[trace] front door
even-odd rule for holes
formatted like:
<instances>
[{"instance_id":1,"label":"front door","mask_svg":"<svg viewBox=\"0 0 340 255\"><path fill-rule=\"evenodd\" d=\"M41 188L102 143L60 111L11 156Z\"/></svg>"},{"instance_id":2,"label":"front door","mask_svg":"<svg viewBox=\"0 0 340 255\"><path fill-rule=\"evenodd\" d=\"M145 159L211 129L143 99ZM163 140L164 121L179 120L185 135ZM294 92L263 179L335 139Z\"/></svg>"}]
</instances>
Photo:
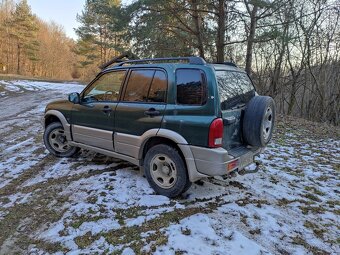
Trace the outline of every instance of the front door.
<instances>
[{"instance_id":1,"label":"front door","mask_svg":"<svg viewBox=\"0 0 340 255\"><path fill-rule=\"evenodd\" d=\"M126 70L120 70L111 72L105 73L95 79L81 94L81 100L80 104L75 104L72 113L72 130L73 140L76 142L101 148L113 151L114 150L113 143L113 134L114 126L113 126L115 110L119 100L121 88L125 78Z\"/></svg>"},{"instance_id":2,"label":"front door","mask_svg":"<svg viewBox=\"0 0 340 255\"><path fill-rule=\"evenodd\" d=\"M132 69L128 76L129 76L122 99L117 106L115 116L115 132L119 141L117 150L122 152L128 155L135 156L135 149L137 150L139 136L151 129L158 129L160 128L166 106L167 82L167 77L165 71L158 69ZM125 148L129 148L126 151Z\"/></svg>"}]
</instances>

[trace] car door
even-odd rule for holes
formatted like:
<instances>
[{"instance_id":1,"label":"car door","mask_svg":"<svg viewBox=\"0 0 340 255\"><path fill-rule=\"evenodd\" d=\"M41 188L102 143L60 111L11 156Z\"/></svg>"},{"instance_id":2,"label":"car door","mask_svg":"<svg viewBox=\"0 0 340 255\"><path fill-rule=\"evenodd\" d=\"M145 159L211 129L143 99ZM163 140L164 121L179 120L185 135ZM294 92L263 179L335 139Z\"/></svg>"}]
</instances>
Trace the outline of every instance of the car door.
<instances>
[{"instance_id":1,"label":"car door","mask_svg":"<svg viewBox=\"0 0 340 255\"><path fill-rule=\"evenodd\" d=\"M165 71L161 69L131 69L129 73L124 92L121 100L117 106L115 116L115 129L116 142L115 140L116 151L128 155L136 157L139 148L140 136L150 129L159 129L161 125L162 120L166 106L167 82L167 76Z\"/></svg>"},{"instance_id":2,"label":"car door","mask_svg":"<svg viewBox=\"0 0 340 255\"><path fill-rule=\"evenodd\" d=\"M242 72L225 70L216 69L216 76L218 84L218 88L219 96L221 103L222 118L225 120L223 136L223 146L226 150L230 150L241 146L245 146L244 143L242 130L242 126L244 115L244 111L245 107L250 100L255 96L255 90L251 80L246 73Z\"/></svg>"},{"instance_id":3,"label":"car door","mask_svg":"<svg viewBox=\"0 0 340 255\"><path fill-rule=\"evenodd\" d=\"M119 100L123 82L124 82L126 74L126 69L104 73L96 78L81 94L81 99L80 104L75 104L72 110L72 117L71 124L73 139L76 142L113 151L114 149L113 145L114 117L114 112Z\"/></svg>"}]
</instances>

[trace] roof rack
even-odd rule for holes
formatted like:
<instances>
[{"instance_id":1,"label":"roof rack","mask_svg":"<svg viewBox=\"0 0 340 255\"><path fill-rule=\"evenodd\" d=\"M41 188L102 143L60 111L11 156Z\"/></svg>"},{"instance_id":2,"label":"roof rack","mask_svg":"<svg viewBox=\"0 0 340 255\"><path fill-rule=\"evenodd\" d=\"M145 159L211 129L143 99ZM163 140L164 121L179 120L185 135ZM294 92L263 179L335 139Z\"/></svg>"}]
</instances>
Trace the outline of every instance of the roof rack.
<instances>
[{"instance_id":1,"label":"roof rack","mask_svg":"<svg viewBox=\"0 0 340 255\"><path fill-rule=\"evenodd\" d=\"M111 65L115 63L121 63L127 60L123 60L125 59L129 60L130 59L138 59L138 57L136 55L129 51L127 51L120 55L103 64L100 66L98 67L102 70L105 69Z\"/></svg>"},{"instance_id":2,"label":"roof rack","mask_svg":"<svg viewBox=\"0 0 340 255\"><path fill-rule=\"evenodd\" d=\"M171 58L154 58L146 59L130 60L124 61L118 64L117 66L122 66L125 64L133 64L144 63L157 62L176 61L186 61L190 64L198 65L202 65L206 64L205 60L203 58L199 57L173 57Z\"/></svg>"},{"instance_id":3,"label":"roof rack","mask_svg":"<svg viewBox=\"0 0 340 255\"><path fill-rule=\"evenodd\" d=\"M229 62L231 61L227 62L215 62L212 64L218 64L231 66L235 67L239 67L233 62Z\"/></svg>"}]
</instances>

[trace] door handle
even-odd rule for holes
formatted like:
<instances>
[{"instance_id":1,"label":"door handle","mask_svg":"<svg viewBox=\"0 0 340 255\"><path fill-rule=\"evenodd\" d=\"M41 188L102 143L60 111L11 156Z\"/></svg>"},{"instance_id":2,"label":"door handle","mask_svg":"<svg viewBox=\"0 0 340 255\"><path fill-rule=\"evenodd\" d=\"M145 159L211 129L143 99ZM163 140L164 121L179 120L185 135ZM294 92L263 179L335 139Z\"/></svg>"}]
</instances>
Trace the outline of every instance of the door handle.
<instances>
[{"instance_id":1,"label":"door handle","mask_svg":"<svg viewBox=\"0 0 340 255\"><path fill-rule=\"evenodd\" d=\"M109 113L112 112L112 108L108 106L104 106L102 111L105 113Z\"/></svg>"},{"instance_id":2,"label":"door handle","mask_svg":"<svg viewBox=\"0 0 340 255\"><path fill-rule=\"evenodd\" d=\"M160 112L158 111L154 108L151 108L149 109L143 113L147 116L154 117L160 115Z\"/></svg>"}]
</instances>

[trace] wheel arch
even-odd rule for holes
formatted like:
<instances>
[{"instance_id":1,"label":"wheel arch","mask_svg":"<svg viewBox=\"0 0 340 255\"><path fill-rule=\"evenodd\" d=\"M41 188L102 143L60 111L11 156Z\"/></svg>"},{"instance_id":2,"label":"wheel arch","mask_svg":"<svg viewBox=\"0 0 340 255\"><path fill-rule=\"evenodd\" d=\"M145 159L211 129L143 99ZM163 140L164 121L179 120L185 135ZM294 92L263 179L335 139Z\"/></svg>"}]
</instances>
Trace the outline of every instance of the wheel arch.
<instances>
[{"instance_id":1,"label":"wheel arch","mask_svg":"<svg viewBox=\"0 0 340 255\"><path fill-rule=\"evenodd\" d=\"M148 149L149 149L153 146L162 143L168 143L179 150L183 155L183 153L178 145L179 144L188 144L184 137L183 137L179 134L173 131L165 129L160 129L158 130L150 130L145 133L142 137L142 142L140 148L139 155L139 159L143 160L146 153Z\"/></svg>"},{"instance_id":2,"label":"wheel arch","mask_svg":"<svg viewBox=\"0 0 340 255\"><path fill-rule=\"evenodd\" d=\"M63 126L65 133L66 137L69 141L73 140L71 138L71 129L70 125L63 114L60 112L56 110L50 110L46 112L44 118L44 128L45 128L50 124L54 122L60 122Z\"/></svg>"},{"instance_id":3,"label":"wheel arch","mask_svg":"<svg viewBox=\"0 0 340 255\"><path fill-rule=\"evenodd\" d=\"M141 145L139 153L140 164L143 165L145 156L148 150L154 146L158 144L162 144L163 143L168 144L173 147L177 149L184 162L186 166L190 181L194 182L206 176L198 172L196 166L192 152L185 138L179 134L173 131L165 129L159 129L157 133L151 134L145 136Z\"/></svg>"},{"instance_id":4,"label":"wheel arch","mask_svg":"<svg viewBox=\"0 0 340 255\"><path fill-rule=\"evenodd\" d=\"M56 116L54 115L47 115L46 117L45 115L44 126L45 128L52 123L56 122L60 122L61 123L60 119Z\"/></svg>"},{"instance_id":5,"label":"wheel arch","mask_svg":"<svg viewBox=\"0 0 340 255\"><path fill-rule=\"evenodd\" d=\"M177 143L170 139L165 137L159 136L155 136L148 138L143 145L143 146L140 153L142 153L141 155L141 159L143 163L145 156L149 149L150 149L156 145L161 144L165 144L177 149L180 155L184 161L185 163L185 158L183 153L177 144Z\"/></svg>"}]
</instances>

